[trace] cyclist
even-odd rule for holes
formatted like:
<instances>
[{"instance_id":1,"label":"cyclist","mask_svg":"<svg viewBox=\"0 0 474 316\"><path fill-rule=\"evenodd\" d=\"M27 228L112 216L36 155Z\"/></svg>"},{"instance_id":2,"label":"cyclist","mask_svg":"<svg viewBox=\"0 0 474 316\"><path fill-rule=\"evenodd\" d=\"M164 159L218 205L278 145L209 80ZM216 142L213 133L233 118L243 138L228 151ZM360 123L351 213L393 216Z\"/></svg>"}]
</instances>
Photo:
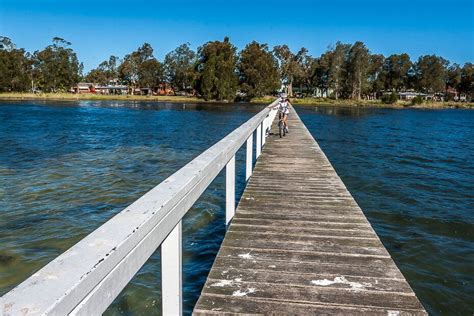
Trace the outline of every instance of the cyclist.
<instances>
[{"instance_id":1,"label":"cyclist","mask_svg":"<svg viewBox=\"0 0 474 316\"><path fill-rule=\"evenodd\" d=\"M290 133L288 131L288 124L289 104L290 106L289 100L287 97L286 93L283 93L281 96L280 101L278 105L278 109L279 119L284 121L283 122L285 127L286 133Z\"/></svg>"}]
</instances>

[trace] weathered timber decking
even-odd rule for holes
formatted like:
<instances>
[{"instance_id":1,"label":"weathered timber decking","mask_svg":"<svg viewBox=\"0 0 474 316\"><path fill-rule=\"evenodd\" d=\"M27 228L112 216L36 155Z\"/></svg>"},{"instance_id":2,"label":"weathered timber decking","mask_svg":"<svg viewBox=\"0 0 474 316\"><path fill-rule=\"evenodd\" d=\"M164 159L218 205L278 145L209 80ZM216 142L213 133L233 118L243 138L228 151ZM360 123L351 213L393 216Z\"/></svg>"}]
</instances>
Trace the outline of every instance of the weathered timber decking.
<instances>
[{"instance_id":1,"label":"weathered timber decking","mask_svg":"<svg viewBox=\"0 0 474 316\"><path fill-rule=\"evenodd\" d=\"M296 113L292 111L289 117L290 134L281 140L278 136L275 125L248 183L231 224L194 310L195 315L230 313L260 314L281 313L301 314L426 315L424 309L367 220L324 154Z\"/></svg>"}]
</instances>

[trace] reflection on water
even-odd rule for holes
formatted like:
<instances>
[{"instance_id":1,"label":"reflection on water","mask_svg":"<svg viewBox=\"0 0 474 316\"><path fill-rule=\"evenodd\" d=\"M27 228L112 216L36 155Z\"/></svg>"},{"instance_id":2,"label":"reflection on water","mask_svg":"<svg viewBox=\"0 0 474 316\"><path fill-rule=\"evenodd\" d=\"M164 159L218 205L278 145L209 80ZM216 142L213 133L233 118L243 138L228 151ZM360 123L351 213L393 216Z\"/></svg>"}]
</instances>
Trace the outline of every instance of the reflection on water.
<instances>
[{"instance_id":1,"label":"reflection on water","mask_svg":"<svg viewBox=\"0 0 474 316\"><path fill-rule=\"evenodd\" d=\"M356 107L344 107L325 106L321 106L317 107L310 107L305 109L316 112L314 113L326 115L345 116L353 118L357 117L361 117L366 115L370 115L370 113L372 109L368 108Z\"/></svg>"},{"instance_id":2,"label":"reflection on water","mask_svg":"<svg viewBox=\"0 0 474 316\"><path fill-rule=\"evenodd\" d=\"M472 315L474 311L472 296L474 290L474 111L464 110L437 110L348 108L322 107L296 107L304 122L321 146L350 191L362 208L376 231L429 313L435 315Z\"/></svg>"},{"instance_id":3,"label":"reflection on water","mask_svg":"<svg viewBox=\"0 0 474 316\"><path fill-rule=\"evenodd\" d=\"M205 105L140 102L103 102L82 101L78 102L2 102L0 106L0 295L5 293L135 200L255 114L261 107L245 105ZM200 292L224 234L224 178L220 174L183 220L184 306L187 313L191 311ZM160 276L160 258L158 250L150 259L109 309L106 314L128 314L161 313ZM242 149L237 156L237 196L243 191L244 153Z\"/></svg>"}]
</instances>

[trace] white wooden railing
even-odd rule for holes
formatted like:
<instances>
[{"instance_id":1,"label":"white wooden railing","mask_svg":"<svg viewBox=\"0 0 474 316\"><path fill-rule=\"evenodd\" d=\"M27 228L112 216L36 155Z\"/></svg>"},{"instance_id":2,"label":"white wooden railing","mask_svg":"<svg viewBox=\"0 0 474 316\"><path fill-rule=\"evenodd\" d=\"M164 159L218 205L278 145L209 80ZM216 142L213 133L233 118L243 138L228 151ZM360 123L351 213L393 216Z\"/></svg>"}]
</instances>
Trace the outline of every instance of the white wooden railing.
<instances>
[{"instance_id":1,"label":"white wooden railing","mask_svg":"<svg viewBox=\"0 0 474 316\"><path fill-rule=\"evenodd\" d=\"M265 141L266 130L271 126L276 114L274 107L278 103L278 99L249 120L140 198L12 290L0 298L0 314L5 315L95 315L103 313L153 253L161 244L162 271L162 303L164 315L182 315L182 218L224 167L226 167L226 225L230 222L235 213L235 154L246 141L246 179L248 180L252 172L253 134L256 134L256 158L258 158Z\"/></svg>"}]
</instances>

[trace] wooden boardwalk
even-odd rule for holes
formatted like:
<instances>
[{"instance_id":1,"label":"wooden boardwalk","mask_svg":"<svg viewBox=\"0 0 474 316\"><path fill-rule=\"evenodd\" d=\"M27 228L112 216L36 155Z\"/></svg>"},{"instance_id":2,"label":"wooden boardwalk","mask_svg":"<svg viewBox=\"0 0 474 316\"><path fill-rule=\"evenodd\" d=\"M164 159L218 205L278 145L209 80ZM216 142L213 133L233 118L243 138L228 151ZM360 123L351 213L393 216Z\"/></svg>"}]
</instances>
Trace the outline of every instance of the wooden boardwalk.
<instances>
[{"instance_id":1,"label":"wooden boardwalk","mask_svg":"<svg viewBox=\"0 0 474 316\"><path fill-rule=\"evenodd\" d=\"M202 292L193 312L197 315L204 314L238 313L251 314L334 314L387 315L426 315L425 310L404 278L362 212L318 145L295 112L289 116L290 134L281 140L277 135L270 135L249 181Z\"/></svg>"}]
</instances>

